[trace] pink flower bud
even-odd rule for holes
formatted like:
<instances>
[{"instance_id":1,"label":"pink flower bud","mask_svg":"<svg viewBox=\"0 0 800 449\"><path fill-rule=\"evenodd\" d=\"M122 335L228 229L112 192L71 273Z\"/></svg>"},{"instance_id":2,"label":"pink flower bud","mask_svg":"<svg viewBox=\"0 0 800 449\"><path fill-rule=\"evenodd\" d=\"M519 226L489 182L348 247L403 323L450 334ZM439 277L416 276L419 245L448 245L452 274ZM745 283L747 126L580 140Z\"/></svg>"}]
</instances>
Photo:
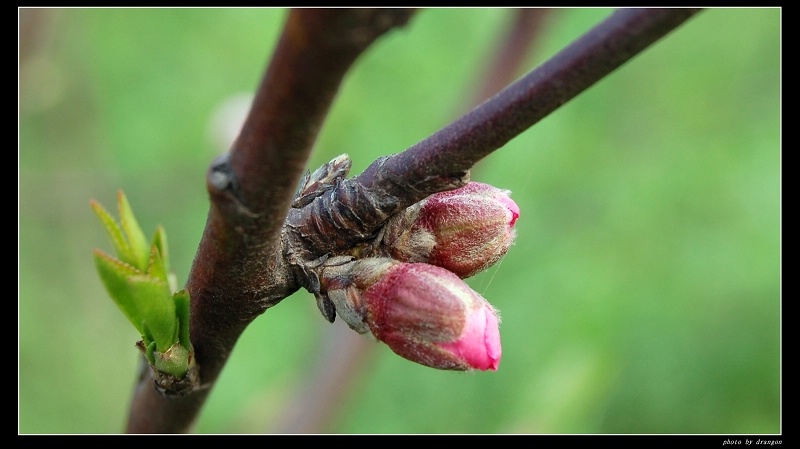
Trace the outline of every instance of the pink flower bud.
<instances>
[{"instance_id":1,"label":"pink flower bud","mask_svg":"<svg viewBox=\"0 0 800 449\"><path fill-rule=\"evenodd\" d=\"M501 351L498 316L496 311L486 300L452 272L433 265L421 263L404 263L381 258L372 259L391 262L380 264L367 262L363 271L357 262L352 272L354 276L354 286L360 291L359 295L349 295L351 300L356 299L360 302L354 309L362 311L363 321L375 337L386 344L397 354L409 360L434 368L452 370L497 370L501 356ZM381 274L377 277L375 267L380 267Z\"/></svg>"},{"instance_id":2,"label":"pink flower bud","mask_svg":"<svg viewBox=\"0 0 800 449\"><path fill-rule=\"evenodd\" d=\"M463 278L471 276L491 266L506 254L516 236L515 223L520 214L519 207L509 196L510 192L484 183L471 182L461 188L434 194L394 217L387 223L384 243L393 257L408 262L425 262L445 268Z\"/></svg>"}]
</instances>

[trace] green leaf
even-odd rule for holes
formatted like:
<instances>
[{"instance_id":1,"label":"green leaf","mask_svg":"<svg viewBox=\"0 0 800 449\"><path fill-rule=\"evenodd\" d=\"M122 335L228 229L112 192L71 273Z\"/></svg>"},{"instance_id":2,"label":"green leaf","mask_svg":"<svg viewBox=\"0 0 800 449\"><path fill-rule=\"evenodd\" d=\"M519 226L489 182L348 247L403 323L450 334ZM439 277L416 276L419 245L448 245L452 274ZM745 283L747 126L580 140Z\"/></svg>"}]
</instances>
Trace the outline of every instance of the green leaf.
<instances>
[{"instance_id":1,"label":"green leaf","mask_svg":"<svg viewBox=\"0 0 800 449\"><path fill-rule=\"evenodd\" d=\"M168 283L168 275L167 270L165 266L164 260L161 256L161 253L155 245L151 248L150 259L148 266L148 270L147 274L151 277L156 278Z\"/></svg>"},{"instance_id":2,"label":"green leaf","mask_svg":"<svg viewBox=\"0 0 800 449\"><path fill-rule=\"evenodd\" d=\"M170 272L170 268L168 248L166 231L160 224L156 229L151 246L155 246L157 248L162 259L166 274Z\"/></svg>"},{"instance_id":3,"label":"green leaf","mask_svg":"<svg viewBox=\"0 0 800 449\"><path fill-rule=\"evenodd\" d=\"M133 262L130 257L129 245L123 234L122 229L116 221L100 203L95 200L91 200L89 204L99 218L111 240L115 253L117 257L129 263Z\"/></svg>"},{"instance_id":4,"label":"green leaf","mask_svg":"<svg viewBox=\"0 0 800 449\"><path fill-rule=\"evenodd\" d=\"M145 350L145 356L151 365L155 365L155 356L154 354L156 349L156 345L154 341L149 343L148 342Z\"/></svg>"},{"instance_id":5,"label":"green leaf","mask_svg":"<svg viewBox=\"0 0 800 449\"><path fill-rule=\"evenodd\" d=\"M94 250L95 261L100 276L112 298L131 322L147 340L151 339L156 342L158 350L163 352L177 341L178 332L175 305L168 283L164 280L143 274L134 267L122 262L99 250Z\"/></svg>"},{"instance_id":6,"label":"green leaf","mask_svg":"<svg viewBox=\"0 0 800 449\"><path fill-rule=\"evenodd\" d=\"M172 294L176 284L175 275L170 273L166 233L163 227L159 226L149 246L124 193L120 190L118 194L119 223L95 200L90 201L90 205L100 219L111 239L117 258L99 250L94 251L95 263L100 277L111 297L142 336L142 343L147 360L159 370L180 378L187 372L191 345L189 335L190 298L185 289Z\"/></svg>"},{"instance_id":7,"label":"green leaf","mask_svg":"<svg viewBox=\"0 0 800 449\"><path fill-rule=\"evenodd\" d=\"M127 238L129 244L129 248L133 261L128 261L143 271L147 270L148 263L150 258L150 247L144 234L135 217L128 201L122 190L118 191L118 206L122 228Z\"/></svg>"},{"instance_id":8,"label":"green leaf","mask_svg":"<svg viewBox=\"0 0 800 449\"><path fill-rule=\"evenodd\" d=\"M191 348L191 344L189 334L190 306L190 294L184 289L173 294L173 297L175 304L176 315L179 322L179 340L182 345L187 348Z\"/></svg>"},{"instance_id":9,"label":"green leaf","mask_svg":"<svg viewBox=\"0 0 800 449\"><path fill-rule=\"evenodd\" d=\"M119 260L108 254L98 249L94 249L94 254L95 264L100 277L108 292L111 297L126 316L141 334L144 335L144 331L141 318L138 314L138 306L134 304L131 296L128 291L130 287L128 282L128 278L142 274L137 268Z\"/></svg>"},{"instance_id":10,"label":"green leaf","mask_svg":"<svg viewBox=\"0 0 800 449\"><path fill-rule=\"evenodd\" d=\"M110 238L117 257L124 262L134 266L142 271L146 271L148 265L150 250L144 234L135 218L129 203L123 192L118 191L118 206L121 223L117 222L108 211L104 209L100 203L94 200L90 200L90 205L100 219Z\"/></svg>"}]
</instances>

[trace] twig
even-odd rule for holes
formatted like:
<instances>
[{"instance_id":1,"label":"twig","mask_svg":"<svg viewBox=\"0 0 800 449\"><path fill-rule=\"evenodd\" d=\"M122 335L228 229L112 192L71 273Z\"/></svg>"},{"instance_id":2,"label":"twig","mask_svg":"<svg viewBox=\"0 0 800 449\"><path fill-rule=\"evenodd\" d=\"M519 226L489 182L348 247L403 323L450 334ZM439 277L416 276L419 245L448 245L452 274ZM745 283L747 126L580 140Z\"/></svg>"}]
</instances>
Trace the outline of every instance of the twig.
<instances>
[{"instance_id":1,"label":"twig","mask_svg":"<svg viewBox=\"0 0 800 449\"><path fill-rule=\"evenodd\" d=\"M307 208L291 210L287 221L293 238L303 243L310 253L308 257L319 256L344 249L375 234L388 217L436 192L457 188L469 181L469 171L477 161L488 155L586 89L694 15L700 9L621 9L549 60L459 119L401 153L378 159L359 175L342 182L328 194L318 197Z\"/></svg>"}]
</instances>

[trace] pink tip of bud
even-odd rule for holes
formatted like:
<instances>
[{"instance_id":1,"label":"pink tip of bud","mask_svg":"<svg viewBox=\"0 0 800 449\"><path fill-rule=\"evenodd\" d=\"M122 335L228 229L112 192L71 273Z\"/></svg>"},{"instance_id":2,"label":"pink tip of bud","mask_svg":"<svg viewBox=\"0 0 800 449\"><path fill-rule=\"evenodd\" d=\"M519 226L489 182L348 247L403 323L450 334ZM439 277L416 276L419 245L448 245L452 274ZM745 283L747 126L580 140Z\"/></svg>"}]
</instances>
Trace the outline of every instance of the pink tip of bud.
<instances>
[{"instance_id":1,"label":"pink tip of bud","mask_svg":"<svg viewBox=\"0 0 800 449\"><path fill-rule=\"evenodd\" d=\"M501 356L501 349L498 318L494 309L490 305L486 304L481 308L473 311L468 315L464 332L459 340L452 343L442 344L442 347L461 357L474 369L497 371Z\"/></svg>"},{"instance_id":2,"label":"pink tip of bud","mask_svg":"<svg viewBox=\"0 0 800 449\"><path fill-rule=\"evenodd\" d=\"M440 267L423 263L399 263L389 268L380 279L363 292L367 310L366 322L374 336L385 343L398 355L421 364L439 369L460 370L497 370L501 355L499 321L496 311L483 297L473 290L456 275Z\"/></svg>"},{"instance_id":3,"label":"pink tip of bud","mask_svg":"<svg viewBox=\"0 0 800 449\"><path fill-rule=\"evenodd\" d=\"M470 182L461 188L448 192L452 195L481 195L496 201L504 206L508 211L508 222L509 228L513 227L520 214L519 206L510 198L510 191L498 188L488 184L477 182Z\"/></svg>"},{"instance_id":4,"label":"pink tip of bud","mask_svg":"<svg viewBox=\"0 0 800 449\"><path fill-rule=\"evenodd\" d=\"M502 195L497 198L499 202L505 205L508 210L510 214L509 223L509 228L514 227L516 221L520 215L520 210L517 204L507 195Z\"/></svg>"}]
</instances>

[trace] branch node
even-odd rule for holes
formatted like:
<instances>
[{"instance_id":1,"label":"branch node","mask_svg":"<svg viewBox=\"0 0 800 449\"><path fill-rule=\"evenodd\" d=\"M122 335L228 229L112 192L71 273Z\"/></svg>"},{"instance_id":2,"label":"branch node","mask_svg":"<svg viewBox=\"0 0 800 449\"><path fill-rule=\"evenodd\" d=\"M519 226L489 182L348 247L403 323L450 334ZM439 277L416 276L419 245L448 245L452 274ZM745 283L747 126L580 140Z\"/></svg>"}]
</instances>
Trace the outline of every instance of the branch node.
<instances>
[{"instance_id":1,"label":"branch node","mask_svg":"<svg viewBox=\"0 0 800 449\"><path fill-rule=\"evenodd\" d=\"M207 176L207 181L209 188L212 188L218 191L222 191L232 189L236 189L235 180L230 161L230 153L226 152L213 160L210 166Z\"/></svg>"},{"instance_id":2,"label":"branch node","mask_svg":"<svg viewBox=\"0 0 800 449\"><path fill-rule=\"evenodd\" d=\"M207 174L207 186L211 195L220 198L224 198L233 204L235 211L239 214L252 219L257 219L261 216L249 209L240 198L241 191L231 163L231 157L230 152L226 152L213 160Z\"/></svg>"}]
</instances>

